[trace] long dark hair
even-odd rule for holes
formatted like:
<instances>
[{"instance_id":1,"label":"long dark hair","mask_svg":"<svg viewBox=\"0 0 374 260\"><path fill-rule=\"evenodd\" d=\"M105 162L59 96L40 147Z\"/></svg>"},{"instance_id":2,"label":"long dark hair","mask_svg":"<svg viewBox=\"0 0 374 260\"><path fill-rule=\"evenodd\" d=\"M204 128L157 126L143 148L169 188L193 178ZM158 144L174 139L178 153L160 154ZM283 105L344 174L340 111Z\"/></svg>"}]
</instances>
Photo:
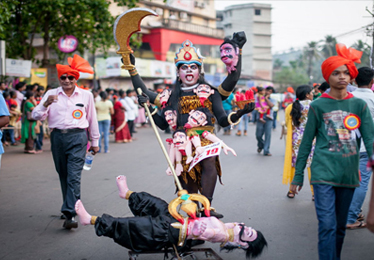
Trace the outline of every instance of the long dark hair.
<instances>
[{"instance_id":1,"label":"long dark hair","mask_svg":"<svg viewBox=\"0 0 374 260\"><path fill-rule=\"evenodd\" d=\"M246 241L241 240L241 238L243 234L245 226L242 224L240 224L241 228L239 235L240 240L247 243L249 247L245 248L242 248L242 247L228 244L221 246L221 251L226 249L226 252L230 252L234 250L234 249L241 248L244 250L246 254L246 258L249 259L253 258L252 259L256 258L261 255L265 247L267 247L267 242L265 238L261 232L257 230L257 238L253 241L252 242Z\"/></svg>"},{"instance_id":2,"label":"long dark hair","mask_svg":"<svg viewBox=\"0 0 374 260\"><path fill-rule=\"evenodd\" d=\"M292 107L290 114L292 118L292 123L293 121L294 126L299 127L302 108L300 101L304 100L306 99L306 95L310 93L312 91L312 87L308 85L302 85L296 88L296 99L293 104Z\"/></svg>"}]
</instances>

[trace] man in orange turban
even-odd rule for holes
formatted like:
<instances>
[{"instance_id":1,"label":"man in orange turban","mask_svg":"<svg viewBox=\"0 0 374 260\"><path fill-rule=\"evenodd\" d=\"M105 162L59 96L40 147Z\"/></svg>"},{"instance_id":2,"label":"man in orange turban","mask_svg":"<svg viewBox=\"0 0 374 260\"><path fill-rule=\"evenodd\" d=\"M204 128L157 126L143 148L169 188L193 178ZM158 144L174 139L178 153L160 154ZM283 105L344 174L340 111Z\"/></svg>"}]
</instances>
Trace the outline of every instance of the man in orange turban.
<instances>
[{"instance_id":1,"label":"man in orange turban","mask_svg":"<svg viewBox=\"0 0 374 260\"><path fill-rule=\"evenodd\" d=\"M69 65L56 64L60 85L60 87L47 91L40 103L32 112L33 119L44 120L48 116L49 129L52 129L51 134L51 149L56 170L59 175L61 189L63 197L63 203L61 208L62 216L65 220L63 227L66 229L77 228L78 223L74 218L76 214L74 207L75 203L80 197L80 186L81 174L85 160L88 139L87 130L88 128L91 141L91 145L90 150L93 155L99 151L98 142L100 136L93 96L91 92L78 88L77 81L80 72L93 73L92 69L88 62L78 55L74 55L74 58L68 58Z\"/></svg>"},{"instance_id":2,"label":"man in orange turban","mask_svg":"<svg viewBox=\"0 0 374 260\"><path fill-rule=\"evenodd\" d=\"M304 176L304 170L314 139L316 139L313 161L311 165L311 183L314 189L315 197L315 205L318 221L318 247L319 259L340 259L344 239L349 207L351 203L355 188L359 186L359 159L360 137L364 142L369 158L372 156L374 132L374 124L368 107L365 101L355 97L347 91L347 85L359 74L353 62L360 62L361 52L351 48L347 49L343 44L336 44L338 56L329 57L322 63L322 72L323 76L330 86L331 92L322 94L320 98L311 103L307 123L299 149L296 165L295 176L292 182L291 191L297 194L302 188Z\"/></svg>"}]
</instances>

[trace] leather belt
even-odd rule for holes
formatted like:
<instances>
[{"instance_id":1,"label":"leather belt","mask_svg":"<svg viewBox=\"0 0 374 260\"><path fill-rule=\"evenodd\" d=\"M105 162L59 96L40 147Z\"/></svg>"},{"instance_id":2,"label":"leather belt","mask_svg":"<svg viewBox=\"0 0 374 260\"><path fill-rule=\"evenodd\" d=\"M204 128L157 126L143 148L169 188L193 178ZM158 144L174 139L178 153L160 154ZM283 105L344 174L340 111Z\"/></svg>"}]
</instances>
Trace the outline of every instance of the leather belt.
<instances>
[{"instance_id":1,"label":"leather belt","mask_svg":"<svg viewBox=\"0 0 374 260\"><path fill-rule=\"evenodd\" d=\"M84 132L86 129L77 128L67 129L59 129L55 128L52 130L63 134L72 133L80 132Z\"/></svg>"}]
</instances>

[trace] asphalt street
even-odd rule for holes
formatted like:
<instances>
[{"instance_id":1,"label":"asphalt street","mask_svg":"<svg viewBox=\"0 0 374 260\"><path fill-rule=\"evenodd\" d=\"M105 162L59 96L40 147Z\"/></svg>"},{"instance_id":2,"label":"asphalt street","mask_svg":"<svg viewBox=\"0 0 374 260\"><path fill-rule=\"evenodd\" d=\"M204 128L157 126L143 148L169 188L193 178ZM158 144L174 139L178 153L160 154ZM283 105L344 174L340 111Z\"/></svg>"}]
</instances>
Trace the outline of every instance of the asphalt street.
<instances>
[{"instance_id":1,"label":"asphalt street","mask_svg":"<svg viewBox=\"0 0 374 260\"><path fill-rule=\"evenodd\" d=\"M248 136L237 137L233 129L231 136L223 136L222 131L217 134L226 144L235 149L238 156L220 154L220 159L223 172L222 180L224 185L217 184L212 206L225 215L223 222L243 222L263 232L268 242L268 247L259 259L290 259L317 260L317 220L309 186L305 185L299 195L294 199L288 199L286 195L288 187L282 184L282 177L285 142L280 139L281 131L279 126L272 133L271 152L274 156L268 157L256 153L255 125L249 124ZM62 228L63 220L59 219L62 200L58 176L54 168L49 140L45 140L44 153L33 155L23 153L23 145L5 148L0 175L0 260L72 259L77 260L128 259L127 250L115 243L109 238L96 236L93 226L82 226L70 231ZM151 128L137 128L136 141L126 144L116 144L111 135L110 153L95 156L92 169L82 173L82 189L81 198L88 212L92 215L110 214L117 217L132 216L126 202L119 198L115 178L122 174L127 176L129 188L135 191L146 191L167 201L171 201L175 196L175 187L172 177L166 175L167 164ZM374 258L374 235L365 229L347 231L341 259L353 259L368 260ZM224 259L245 259L244 251L236 250L230 253L220 252L219 244L205 243L202 247L210 247ZM163 255L140 255L137 259L163 259ZM368 209L368 200L366 200L363 209L365 215ZM161 132L161 136L164 140L171 136Z\"/></svg>"}]
</instances>

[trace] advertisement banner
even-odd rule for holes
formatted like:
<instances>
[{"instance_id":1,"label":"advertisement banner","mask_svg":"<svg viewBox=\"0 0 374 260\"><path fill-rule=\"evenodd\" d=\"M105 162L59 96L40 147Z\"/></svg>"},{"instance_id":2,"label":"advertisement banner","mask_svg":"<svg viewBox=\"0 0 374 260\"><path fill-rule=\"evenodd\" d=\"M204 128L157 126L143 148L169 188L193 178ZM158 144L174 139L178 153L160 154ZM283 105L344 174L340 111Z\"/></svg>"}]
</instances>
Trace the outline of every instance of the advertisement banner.
<instances>
[{"instance_id":1,"label":"advertisement banner","mask_svg":"<svg viewBox=\"0 0 374 260\"><path fill-rule=\"evenodd\" d=\"M34 84L36 83L42 86L46 87L48 84L48 69L46 68L32 68L31 71L31 79L30 84Z\"/></svg>"},{"instance_id":2,"label":"advertisement banner","mask_svg":"<svg viewBox=\"0 0 374 260\"><path fill-rule=\"evenodd\" d=\"M163 78L168 78L172 80L176 79L175 67L172 62L166 62L154 60L136 58L136 68L138 72L142 77ZM122 64L120 57L108 57L107 59L101 58L96 58L96 73L98 78L119 77L130 77L128 71L121 68Z\"/></svg>"},{"instance_id":3,"label":"advertisement banner","mask_svg":"<svg viewBox=\"0 0 374 260\"><path fill-rule=\"evenodd\" d=\"M6 75L8 76L21 77L30 78L31 67L32 63L30 60L20 60L10 59L6 59Z\"/></svg>"}]
</instances>

